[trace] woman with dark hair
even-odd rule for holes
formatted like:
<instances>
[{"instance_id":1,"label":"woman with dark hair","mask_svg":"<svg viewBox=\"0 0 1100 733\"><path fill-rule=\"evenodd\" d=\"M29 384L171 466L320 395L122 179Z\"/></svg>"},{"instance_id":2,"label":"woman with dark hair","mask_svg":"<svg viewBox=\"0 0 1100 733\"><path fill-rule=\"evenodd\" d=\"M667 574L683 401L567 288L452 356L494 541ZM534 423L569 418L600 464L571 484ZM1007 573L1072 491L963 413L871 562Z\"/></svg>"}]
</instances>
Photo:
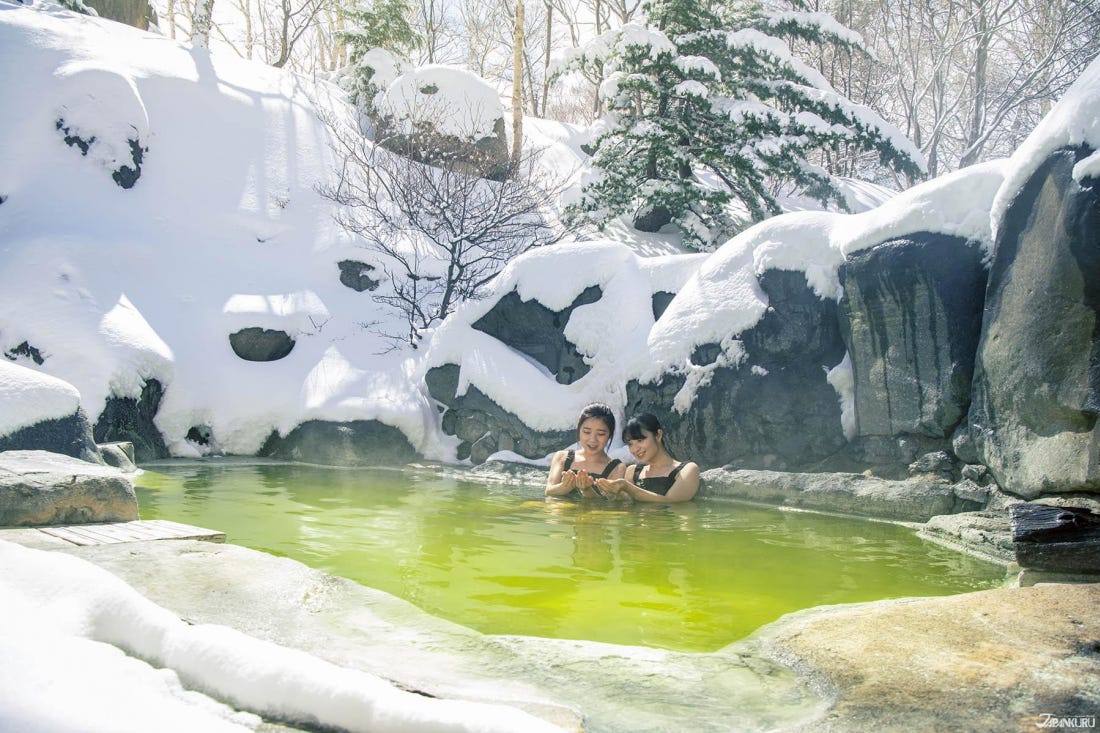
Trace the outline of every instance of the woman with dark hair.
<instances>
[{"instance_id":1,"label":"woman with dark hair","mask_svg":"<svg viewBox=\"0 0 1100 733\"><path fill-rule=\"evenodd\" d=\"M584 408L578 420L577 427L579 451L573 449L558 451L553 457L545 491L546 496L566 496L575 490L587 499L602 496L595 488L594 483L597 479L621 479L625 473L625 468L619 459L611 459L605 451L615 431L615 417L610 407L601 403L592 403Z\"/></svg>"},{"instance_id":2,"label":"woman with dark hair","mask_svg":"<svg viewBox=\"0 0 1100 733\"><path fill-rule=\"evenodd\" d=\"M631 465L622 479L597 479L595 483L599 491L606 495L618 495L625 494L637 501L657 503L677 503L691 500L699 488L699 467L693 462L676 461L664 445L664 432L657 418L650 413L642 413L631 419L625 426L622 437L638 463Z\"/></svg>"}]
</instances>

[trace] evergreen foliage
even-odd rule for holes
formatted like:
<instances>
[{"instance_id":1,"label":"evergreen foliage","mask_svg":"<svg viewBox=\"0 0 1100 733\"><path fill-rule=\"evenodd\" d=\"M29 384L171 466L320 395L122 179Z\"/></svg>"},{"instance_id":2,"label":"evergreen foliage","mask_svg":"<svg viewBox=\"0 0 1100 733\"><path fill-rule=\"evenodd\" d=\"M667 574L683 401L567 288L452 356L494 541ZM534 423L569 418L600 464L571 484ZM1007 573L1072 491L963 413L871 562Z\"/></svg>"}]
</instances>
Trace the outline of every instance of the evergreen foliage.
<instances>
[{"instance_id":1,"label":"evergreen foliage","mask_svg":"<svg viewBox=\"0 0 1100 733\"><path fill-rule=\"evenodd\" d=\"M407 0L373 0L369 6L355 5L344 14L351 29L338 34L348 47L351 70L350 89L353 103L361 107L369 106L370 101L378 90L376 75L378 71L377 65L381 59L388 66L397 66L407 53L420 46L421 38L410 22L413 11ZM379 51L387 52L381 55L368 52Z\"/></svg>"},{"instance_id":2,"label":"evergreen foliage","mask_svg":"<svg viewBox=\"0 0 1100 733\"><path fill-rule=\"evenodd\" d=\"M863 53L860 38L824 13L764 11L757 6L700 3L696 0L649 0L646 4L647 25L630 24L600 36L577 52L564 68L604 74L600 91L607 111L592 159L596 175L570 210L572 216L603 226L613 217L630 211L638 228L652 232L671 222L683 232L685 245L709 251L739 228L780 212L773 188L779 184L792 184L804 194L846 210L846 202L830 172L810 161L816 152L840 149L874 151L882 164L906 176L919 176L923 164L919 151L901 133L869 109L842 96L819 73L791 54L788 40L842 47L852 53Z\"/></svg>"}]
</instances>

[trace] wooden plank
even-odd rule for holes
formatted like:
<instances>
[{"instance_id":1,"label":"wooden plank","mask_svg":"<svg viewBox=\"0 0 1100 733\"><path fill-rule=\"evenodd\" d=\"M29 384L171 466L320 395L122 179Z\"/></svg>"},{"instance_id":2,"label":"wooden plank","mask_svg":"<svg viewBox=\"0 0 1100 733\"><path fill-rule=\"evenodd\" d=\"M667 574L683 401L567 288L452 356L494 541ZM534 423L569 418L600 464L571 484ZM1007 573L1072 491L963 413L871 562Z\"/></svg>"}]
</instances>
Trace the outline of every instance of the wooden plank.
<instances>
[{"instance_id":1,"label":"wooden plank","mask_svg":"<svg viewBox=\"0 0 1100 733\"><path fill-rule=\"evenodd\" d=\"M225 533L166 520L134 520L136 521L105 524L76 525L61 527L38 527L41 532L81 546L165 539L194 539L219 542L225 542Z\"/></svg>"},{"instance_id":2,"label":"wooden plank","mask_svg":"<svg viewBox=\"0 0 1100 733\"><path fill-rule=\"evenodd\" d=\"M157 528L173 538L200 539L207 539L211 541L225 541L225 533L221 532L175 522L168 520L147 520L151 523L155 524Z\"/></svg>"},{"instance_id":3,"label":"wooden plank","mask_svg":"<svg viewBox=\"0 0 1100 733\"><path fill-rule=\"evenodd\" d=\"M38 530L44 533L62 539L77 545L86 545L97 544L95 541L89 538L84 534L72 531L72 529L67 527L45 527Z\"/></svg>"},{"instance_id":4,"label":"wooden plank","mask_svg":"<svg viewBox=\"0 0 1100 733\"><path fill-rule=\"evenodd\" d=\"M55 527L41 528L41 531L61 538L78 545L91 545L104 544L114 542L111 538L86 526L75 525L66 527Z\"/></svg>"}]
</instances>

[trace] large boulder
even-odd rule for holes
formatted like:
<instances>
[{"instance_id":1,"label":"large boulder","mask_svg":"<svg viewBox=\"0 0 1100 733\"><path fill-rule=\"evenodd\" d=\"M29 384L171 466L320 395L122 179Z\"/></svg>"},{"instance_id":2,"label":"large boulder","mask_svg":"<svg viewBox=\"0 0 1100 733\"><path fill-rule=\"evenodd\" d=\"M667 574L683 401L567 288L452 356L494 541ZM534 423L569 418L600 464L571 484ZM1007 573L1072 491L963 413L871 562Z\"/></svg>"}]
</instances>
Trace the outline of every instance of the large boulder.
<instances>
[{"instance_id":1,"label":"large boulder","mask_svg":"<svg viewBox=\"0 0 1100 733\"><path fill-rule=\"evenodd\" d=\"M40 450L24 451L0 452L0 526L28 526L104 522L129 521L138 519L138 506L132 482L119 469L85 462L72 457Z\"/></svg>"},{"instance_id":2,"label":"large boulder","mask_svg":"<svg viewBox=\"0 0 1100 733\"><path fill-rule=\"evenodd\" d=\"M969 408L974 359L980 334L986 277L980 244L934 233L914 233L850 255L839 271L844 294L840 302L841 328L851 361L853 377L855 436L883 436L917 435L948 439Z\"/></svg>"},{"instance_id":3,"label":"large boulder","mask_svg":"<svg viewBox=\"0 0 1100 733\"><path fill-rule=\"evenodd\" d=\"M73 457L85 461L98 463L102 462L98 450L92 437L92 429L87 417L82 408L72 415L62 418L47 419L4 436L0 436L0 452L9 451L41 450Z\"/></svg>"},{"instance_id":4,"label":"large boulder","mask_svg":"<svg viewBox=\"0 0 1100 733\"><path fill-rule=\"evenodd\" d=\"M264 362L276 361L286 357L293 349L296 342L289 334L282 330L257 327L246 327L229 335L229 341L232 349L237 356L245 361Z\"/></svg>"},{"instance_id":5,"label":"large boulder","mask_svg":"<svg viewBox=\"0 0 1100 733\"><path fill-rule=\"evenodd\" d=\"M843 360L845 349L838 325L836 301L820 297L811 289L803 272L767 269L760 277L760 287L768 296L769 309L757 324L739 335L746 357L738 365L715 367L708 384L698 388L692 407L684 415L673 410L674 398L685 381L682 376L668 374L653 383L628 383L626 413L651 412L659 417L673 449L691 459L709 465L733 464L742 468L792 470L812 466L844 447L839 396L827 379L827 372ZM714 363L721 351L719 344L704 344L696 349L691 361L700 366Z\"/></svg>"},{"instance_id":6,"label":"large boulder","mask_svg":"<svg viewBox=\"0 0 1100 733\"><path fill-rule=\"evenodd\" d=\"M457 450L459 460L471 459L475 463L480 463L497 451L512 451L529 458L540 458L576 441L576 434L569 430L538 431L529 427L517 416L501 407L475 386L470 385L463 394L457 395L460 368L452 363L430 369L426 375L425 380L430 396L448 408L442 418L442 429L445 434L457 436L461 441Z\"/></svg>"},{"instance_id":7,"label":"large boulder","mask_svg":"<svg viewBox=\"0 0 1100 733\"><path fill-rule=\"evenodd\" d=\"M529 356L547 368L560 384L570 384L585 375L590 369L574 346L565 336L564 332L573 310L580 306L596 302L603 296L599 286L590 286L580 293L570 305L560 311L553 311L534 299L523 301L515 289L499 299L490 311L472 324L472 328L492 336L508 346Z\"/></svg>"},{"instance_id":8,"label":"large boulder","mask_svg":"<svg viewBox=\"0 0 1100 733\"><path fill-rule=\"evenodd\" d=\"M1073 166L1094 152L1089 148L1057 150L1033 173L1008 207L1001 224L989 276L982 336L977 355L968 433L980 462L988 466L1004 490L1029 499L1048 493L1099 489L1100 485L1097 416L1100 411L1100 195L1095 179L1073 180Z\"/></svg>"},{"instance_id":9,"label":"large boulder","mask_svg":"<svg viewBox=\"0 0 1100 733\"><path fill-rule=\"evenodd\" d=\"M903 599L815 608L791 615L756 637L770 657L790 664L815 687L831 691L833 699L818 717L800 729L819 733L939 731L1040 731L1044 729L1095 728L1096 713L1100 706L1100 659L1096 641L1100 636L1100 617L1093 611L1100 602L1100 583L1075 585L1049 584L1032 588L1002 588L939 598Z\"/></svg>"},{"instance_id":10,"label":"large boulder","mask_svg":"<svg viewBox=\"0 0 1100 733\"><path fill-rule=\"evenodd\" d=\"M37 369L46 362L39 349L24 341L17 346L3 351L5 359L0 359L0 452L14 450L43 450L101 463L87 415L81 406L80 393L71 383ZM19 361L33 362L34 367Z\"/></svg>"},{"instance_id":11,"label":"large boulder","mask_svg":"<svg viewBox=\"0 0 1100 733\"><path fill-rule=\"evenodd\" d=\"M134 459L139 462L169 457L170 453L154 420L160 405L164 389L158 380L150 379L144 384L139 398L109 396L93 430L93 435L97 443L126 442L133 444Z\"/></svg>"},{"instance_id":12,"label":"large boulder","mask_svg":"<svg viewBox=\"0 0 1100 733\"><path fill-rule=\"evenodd\" d=\"M399 465L415 460L418 454L399 429L375 420L359 420L347 422L333 422L313 420L300 424L283 438L273 433L256 455L318 464L344 466L385 465L390 466Z\"/></svg>"},{"instance_id":13,"label":"large boulder","mask_svg":"<svg viewBox=\"0 0 1100 733\"><path fill-rule=\"evenodd\" d=\"M487 81L464 69L442 65L428 65L399 74L378 96L375 111L375 141L383 147L415 161L501 181L508 177L510 170L509 148L505 126L505 111L496 91Z\"/></svg>"},{"instance_id":14,"label":"large boulder","mask_svg":"<svg viewBox=\"0 0 1100 733\"><path fill-rule=\"evenodd\" d=\"M146 0L86 0L86 4L94 8L100 17L106 18L132 26L141 30L149 30L151 26L157 26L157 13L153 6Z\"/></svg>"}]
</instances>

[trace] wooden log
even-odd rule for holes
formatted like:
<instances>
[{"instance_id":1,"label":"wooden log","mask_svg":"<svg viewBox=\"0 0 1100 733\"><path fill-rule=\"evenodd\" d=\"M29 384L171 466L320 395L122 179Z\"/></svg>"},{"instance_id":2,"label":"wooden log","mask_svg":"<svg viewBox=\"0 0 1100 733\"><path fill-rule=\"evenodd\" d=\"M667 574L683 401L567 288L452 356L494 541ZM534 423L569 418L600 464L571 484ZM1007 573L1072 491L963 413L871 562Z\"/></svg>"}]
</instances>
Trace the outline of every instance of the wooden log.
<instances>
[{"instance_id":1,"label":"wooden log","mask_svg":"<svg viewBox=\"0 0 1100 733\"><path fill-rule=\"evenodd\" d=\"M1013 541L1017 563L1022 567L1050 572L1082 574L1100 574L1100 516L1085 508L1023 503L1011 506L1011 520Z\"/></svg>"}]
</instances>

